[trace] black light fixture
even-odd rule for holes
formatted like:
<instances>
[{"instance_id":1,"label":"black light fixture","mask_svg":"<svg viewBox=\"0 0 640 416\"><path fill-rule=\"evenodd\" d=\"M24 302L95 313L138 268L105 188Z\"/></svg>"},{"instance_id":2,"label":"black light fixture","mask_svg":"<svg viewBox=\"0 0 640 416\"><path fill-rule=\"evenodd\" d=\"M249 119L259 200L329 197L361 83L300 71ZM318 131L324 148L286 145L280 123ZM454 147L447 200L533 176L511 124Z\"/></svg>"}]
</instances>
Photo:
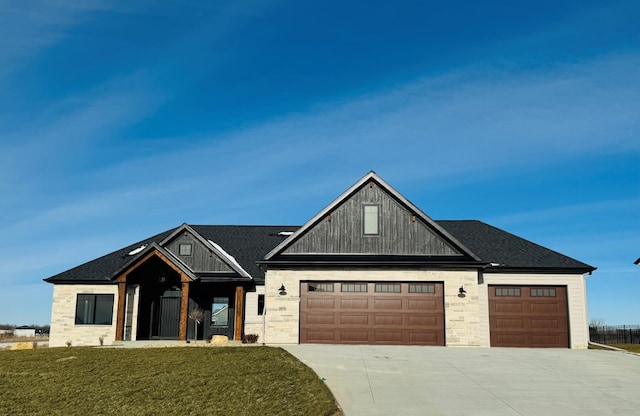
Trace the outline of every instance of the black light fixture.
<instances>
[{"instance_id":1,"label":"black light fixture","mask_svg":"<svg viewBox=\"0 0 640 416\"><path fill-rule=\"evenodd\" d=\"M466 296L466 292L463 286L462 286L459 288L459 292L458 297L461 297L462 298Z\"/></svg>"},{"instance_id":2,"label":"black light fixture","mask_svg":"<svg viewBox=\"0 0 640 416\"><path fill-rule=\"evenodd\" d=\"M164 283L166 280L166 276L164 272L163 272L161 273L160 273L159 277L159 281L160 283Z\"/></svg>"},{"instance_id":3,"label":"black light fixture","mask_svg":"<svg viewBox=\"0 0 640 416\"><path fill-rule=\"evenodd\" d=\"M283 283L280 288L277 290L279 290L279 294L283 296L287 294L286 289Z\"/></svg>"}]
</instances>

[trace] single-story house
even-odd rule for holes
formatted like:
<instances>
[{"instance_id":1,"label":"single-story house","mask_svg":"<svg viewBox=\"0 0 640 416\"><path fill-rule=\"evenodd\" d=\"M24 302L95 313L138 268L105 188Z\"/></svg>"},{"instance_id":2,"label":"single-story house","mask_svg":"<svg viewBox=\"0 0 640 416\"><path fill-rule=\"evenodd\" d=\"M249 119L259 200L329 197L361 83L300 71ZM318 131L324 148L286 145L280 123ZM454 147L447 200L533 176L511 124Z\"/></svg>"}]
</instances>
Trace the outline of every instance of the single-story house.
<instances>
[{"instance_id":1,"label":"single-story house","mask_svg":"<svg viewBox=\"0 0 640 416\"><path fill-rule=\"evenodd\" d=\"M326 343L435 345L446 346L507 346L587 348L589 336L587 319L585 279L593 267L477 220L433 220L376 174L369 172L302 226L181 225L44 280L54 285L50 345L97 345L101 342L172 339L204 339L220 334L239 341L245 334L257 334L260 342L268 344ZM197 326L188 316L197 309L203 312L202 324Z\"/></svg>"},{"instance_id":2,"label":"single-story house","mask_svg":"<svg viewBox=\"0 0 640 416\"><path fill-rule=\"evenodd\" d=\"M28 326L19 326L14 329L14 336L19 337L35 337L36 335L36 328Z\"/></svg>"}]
</instances>

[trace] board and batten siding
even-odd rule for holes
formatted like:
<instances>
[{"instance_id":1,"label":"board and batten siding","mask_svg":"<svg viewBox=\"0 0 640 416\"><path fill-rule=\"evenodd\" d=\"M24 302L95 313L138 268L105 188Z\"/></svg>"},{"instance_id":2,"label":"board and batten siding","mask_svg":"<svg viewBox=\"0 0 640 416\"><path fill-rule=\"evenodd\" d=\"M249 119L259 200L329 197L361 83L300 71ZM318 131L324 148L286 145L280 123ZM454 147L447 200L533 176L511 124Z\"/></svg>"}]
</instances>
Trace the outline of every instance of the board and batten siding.
<instances>
[{"instance_id":1,"label":"board and batten siding","mask_svg":"<svg viewBox=\"0 0 640 416\"><path fill-rule=\"evenodd\" d=\"M438 235L414 213L398 202L377 185L368 183L323 218L281 254L359 254L461 256L459 252ZM363 209L365 205L379 205L379 233L375 235L363 235Z\"/></svg>"},{"instance_id":2,"label":"board and batten siding","mask_svg":"<svg viewBox=\"0 0 640 416\"><path fill-rule=\"evenodd\" d=\"M480 340L482 346L490 347L489 306L489 285L547 286L567 286L567 295L569 322L569 347L573 349L588 349L589 336L588 327L586 297L586 281L584 276L580 274L575 275L557 274L526 274L504 273L484 273L479 289Z\"/></svg>"},{"instance_id":3,"label":"board and batten siding","mask_svg":"<svg viewBox=\"0 0 640 416\"><path fill-rule=\"evenodd\" d=\"M231 268L212 251L189 233L185 235L180 235L168 244L166 248L170 251L186 264L190 269L196 272L228 272L235 273L235 271ZM192 244L192 252L190 256L183 256L179 255L179 248L180 244Z\"/></svg>"}]
</instances>

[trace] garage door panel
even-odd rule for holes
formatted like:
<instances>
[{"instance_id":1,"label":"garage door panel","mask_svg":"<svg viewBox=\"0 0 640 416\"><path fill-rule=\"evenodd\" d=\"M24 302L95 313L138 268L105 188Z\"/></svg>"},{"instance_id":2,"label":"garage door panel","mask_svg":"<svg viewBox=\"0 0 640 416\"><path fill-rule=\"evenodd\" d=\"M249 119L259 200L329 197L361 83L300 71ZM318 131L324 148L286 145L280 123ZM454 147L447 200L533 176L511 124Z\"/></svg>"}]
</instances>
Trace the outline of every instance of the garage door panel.
<instances>
[{"instance_id":1,"label":"garage door panel","mask_svg":"<svg viewBox=\"0 0 640 416\"><path fill-rule=\"evenodd\" d=\"M523 314L523 304L512 301L497 303L492 308L494 312L500 313L511 314Z\"/></svg>"},{"instance_id":2,"label":"garage door panel","mask_svg":"<svg viewBox=\"0 0 640 416\"><path fill-rule=\"evenodd\" d=\"M437 316L429 315L408 315L409 326L414 327L437 327L438 320Z\"/></svg>"},{"instance_id":3,"label":"garage door panel","mask_svg":"<svg viewBox=\"0 0 640 416\"><path fill-rule=\"evenodd\" d=\"M522 329L525 327L525 323L523 319L522 319L497 318L499 319L496 319L496 327L500 329Z\"/></svg>"},{"instance_id":4,"label":"garage door panel","mask_svg":"<svg viewBox=\"0 0 640 416\"><path fill-rule=\"evenodd\" d=\"M530 303L530 309L531 313L536 314L547 314L556 315L562 311L562 307L556 303Z\"/></svg>"},{"instance_id":5,"label":"garage door panel","mask_svg":"<svg viewBox=\"0 0 640 416\"><path fill-rule=\"evenodd\" d=\"M306 315L306 323L314 325L335 325L335 314L326 315L314 314L310 313Z\"/></svg>"},{"instance_id":6,"label":"garage door panel","mask_svg":"<svg viewBox=\"0 0 640 416\"><path fill-rule=\"evenodd\" d=\"M368 309L368 299L359 299L350 298L346 299L341 299L340 302L340 308L343 309Z\"/></svg>"},{"instance_id":7,"label":"garage door panel","mask_svg":"<svg viewBox=\"0 0 640 416\"><path fill-rule=\"evenodd\" d=\"M531 328L540 329L557 329L561 327L561 326L560 322L556 319L538 319L532 318L531 321Z\"/></svg>"},{"instance_id":8,"label":"garage door panel","mask_svg":"<svg viewBox=\"0 0 640 416\"><path fill-rule=\"evenodd\" d=\"M534 347L558 347L569 348L569 334L566 291L566 287L558 286L489 286L489 313L491 346Z\"/></svg>"},{"instance_id":9,"label":"garage door panel","mask_svg":"<svg viewBox=\"0 0 640 416\"><path fill-rule=\"evenodd\" d=\"M428 332L409 332L409 341L411 344L428 345L439 345L438 335L438 331L432 331Z\"/></svg>"},{"instance_id":10,"label":"garage door panel","mask_svg":"<svg viewBox=\"0 0 640 416\"><path fill-rule=\"evenodd\" d=\"M374 299L374 308L377 310L402 310L402 299Z\"/></svg>"},{"instance_id":11,"label":"garage door panel","mask_svg":"<svg viewBox=\"0 0 640 416\"><path fill-rule=\"evenodd\" d=\"M389 326L403 326L403 315L386 315L374 314L374 325Z\"/></svg>"},{"instance_id":12,"label":"garage door panel","mask_svg":"<svg viewBox=\"0 0 640 416\"><path fill-rule=\"evenodd\" d=\"M563 342L563 335L559 334L548 334L544 335L532 335L531 340L532 338L532 347L543 347L551 345L562 346Z\"/></svg>"},{"instance_id":13,"label":"garage door panel","mask_svg":"<svg viewBox=\"0 0 640 416\"><path fill-rule=\"evenodd\" d=\"M344 314L340 314L340 325L357 325L364 326L368 325L369 315Z\"/></svg>"},{"instance_id":14,"label":"garage door panel","mask_svg":"<svg viewBox=\"0 0 640 416\"><path fill-rule=\"evenodd\" d=\"M383 344L404 344L403 335L403 331L391 331L387 330L383 331L379 330L373 330L373 342Z\"/></svg>"},{"instance_id":15,"label":"garage door panel","mask_svg":"<svg viewBox=\"0 0 640 416\"><path fill-rule=\"evenodd\" d=\"M334 342L334 330L327 330L323 331L317 330L306 330L306 339L310 342Z\"/></svg>"},{"instance_id":16,"label":"garage door panel","mask_svg":"<svg viewBox=\"0 0 640 416\"><path fill-rule=\"evenodd\" d=\"M412 311L437 311L442 308L438 308L438 300L441 298L436 298L435 295L433 299L408 299L408 309Z\"/></svg>"},{"instance_id":17,"label":"garage door panel","mask_svg":"<svg viewBox=\"0 0 640 416\"><path fill-rule=\"evenodd\" d=\"M520 346L526 343L525 340L525 334L519 333L514 334L510 333L502 333L496 335L496 343L500 346ZM492 346L496 346L493 343Z\"/></svg>"},{"instance_id":18,"label":"garage door panel","mask_svg":"<svg viewBox=\"0 0 640 416\"><path fill-rule=\"evenodd\" d=\"M350 330L352 331L339 330L340 338L338 341L349 343L349 342L354 343L368 343L369 333L368 331L356 331Z\"/></svg>"},{"instance_id":19,"label":"garage door panel","mask_svg":"<svg viewBox=\"0 0 640 416\"><path fill-rule=\"evenodd\" d=\"M393 344L436 345L444 345L444 307L442 283L430 283L428 288L417 288L428 292L420 292L414 287L414 292L409 292L409 283L333 283L331 288L325 282L326 290L322 292L316 289L321 284L301 282L300 343ZM316 290L309 290L310 286ZM398 286L402 290L398 293ZM330 291L335 287L335 292Z\"/></svg>"}]
</instances>

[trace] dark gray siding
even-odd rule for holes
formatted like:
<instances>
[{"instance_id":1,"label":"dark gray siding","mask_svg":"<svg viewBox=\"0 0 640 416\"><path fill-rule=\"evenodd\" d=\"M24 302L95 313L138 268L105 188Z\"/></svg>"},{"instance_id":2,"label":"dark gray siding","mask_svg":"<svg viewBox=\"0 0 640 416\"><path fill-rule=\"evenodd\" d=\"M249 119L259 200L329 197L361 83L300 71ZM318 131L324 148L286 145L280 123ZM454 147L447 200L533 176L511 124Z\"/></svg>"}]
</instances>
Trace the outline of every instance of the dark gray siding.
<instances>
[{"instance_id":1,"label":"dark gray siding","mask_svg":"<svg viewBox=\"0 0 640 416\"><path fill-rule=\"evenodd\" d=\"M181 235L177 237L165 247L183 261L189 268L195 272L231 272L235 273L235 271L219 258L191 234L187 233L187 235ZM192 252L191 256L179 256L179 244L192 244Z\"/></svg>"},{"instance_id":2,"label":"dark gray siding","mask_svg":"<svg viewBox=\"0 0 640 416\"><path fill-rule=\"evenodd\" d=\"M361 254L453 256L462 255L416 216L374 183L372 187L365 185L314 226L283 252L283 254ZM363 235L363 205L379 205L379 235Z\"/></svg>"}]
</instances>

